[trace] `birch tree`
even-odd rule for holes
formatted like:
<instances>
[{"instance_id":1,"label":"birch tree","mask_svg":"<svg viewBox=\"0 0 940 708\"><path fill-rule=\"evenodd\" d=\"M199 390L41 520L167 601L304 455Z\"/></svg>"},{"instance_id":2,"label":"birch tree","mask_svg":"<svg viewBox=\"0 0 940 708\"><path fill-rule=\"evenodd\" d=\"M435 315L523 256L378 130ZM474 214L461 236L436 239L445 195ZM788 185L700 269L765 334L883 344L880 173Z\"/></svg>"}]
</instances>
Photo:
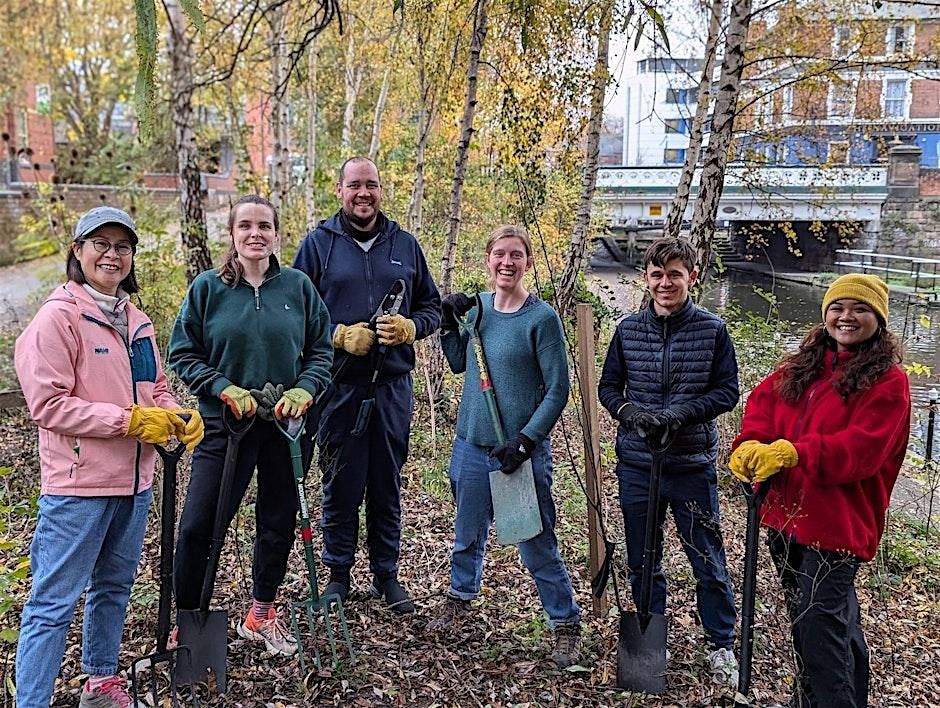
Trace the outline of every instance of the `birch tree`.
<instances>
[{"instance_id":1,"label":"birch tree","mask_svg":"<svg viewBox=\"0 0 940 708\"><path fill-rule=\"evenodd\" d=\"M445 295L450 293L452 289L454 268L461 216L461 201L470 144L474 131L473 122L477 101L477 86L480 57L487 30L487 0L476 0L474 7L474 25L467 66L467 80L463 114L461 120L461 136L457 146L453 179L447 217L448 229L444 246L441 271L440 290Z\"/></svg>"},{"instance_id":2,"label":"birch tree","mask_svg":"<svg viewBox=\"0 0 940 708\"><path fill-rule=\"evenodd\" d=\"M315 183L318 106L318 75L319 43L315 38L311 43L308 50L308 72L306 85L307 115L306 168L304 190L306 213L306 225L308 232L314 229L317 224L317 211Z\"/></svg>"},{"instance_id":3,"label":"birch tree","mask_svg":"<svg viewBox=\"0 0 940 708\"><path fill-rule=\"evenodd\" d=\"M273 142L270 173L270 183L272 204L279 210L285 204L290 188L291 171L289 157L289 125L288 94L289 80L286 63L287 30L286 23L286 5L280 4L272 8L269 18L271 30L271 57L272 101L271 122Z\"/></svg>"},{"instance_id":4,"label":"birch tree","mask_svg":"<svg viewBox=\"0 0 940 708\"><path fill-rule=\"evenodd\" d=\"M599 148L606 88L609 78L608 61L612 11L612 3L605 3L600 13L596 55L592 85L592 94L586 140L585 157L582 172L581 193L576 217L565 260L565 267L556 290L556 305L561 312L567 312L571 304L578 277L585 267L590 242L590 224L599 163Z\"/></svg>"},{"instance_id":5,"label":"birch tree","mask_svg":"<svg viewBox=\"0 0 940 708\"><path fill-rule=\"evenodd\" d=\"M732 141L737 100L740 92L747 36L751 17L752 0L732 0L724 55L712 121L712 129L706 150L700 182L700 187L691 227L691 242L695 249L700 270L703 276L709 263L719 201L723 188L725 170Z\"/></svg>"},{"instance_id":6,"label":"birch tree","mask_svg":"<svg viewBox=\"0 0 940 708\"><path fill-rule=\"evenodd\" d=\"M724 0L712 0L704 56L704 62L696 99L696 109L690 132L689 144L686 153L685 161L676 192L663 232L664 237L678 238L688 202L695 170L701 150L704 128L711 102L711 90L722 16L724 7Z\"/></svg>"}]
</instances>

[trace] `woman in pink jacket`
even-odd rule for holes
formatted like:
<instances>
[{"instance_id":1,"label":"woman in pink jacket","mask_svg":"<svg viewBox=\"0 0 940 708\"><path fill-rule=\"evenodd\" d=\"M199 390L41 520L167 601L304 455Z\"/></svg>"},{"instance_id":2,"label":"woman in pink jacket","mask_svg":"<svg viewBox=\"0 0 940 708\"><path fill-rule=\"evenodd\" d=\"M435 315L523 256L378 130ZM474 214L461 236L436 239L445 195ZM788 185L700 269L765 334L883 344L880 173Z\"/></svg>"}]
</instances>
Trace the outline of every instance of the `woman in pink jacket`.
<instances>
[{"instance_id":1,"label":"woman in pink jacket","mask_svg":"<svg viewBox=\"0 0 940 708\"><path fill-rule=\"evenodd\" d=\"M133 221L125 211L106 206L92 209L79 219L65 265L69 281L54 291L15 343L15 367L32 417L39 427L41 482L38 525L31 545L32 592L24 608L16 658L17 705L21 708L48 708L64 653L66 637L77 601L85 590L82 670L90 676L82 692L79 708L124 708L131 704L123 679L117 676L119 650L126 609L140 556L149 506L156 454L152 444L166 444L172 435L192 448L202 439L203 424L197 410L181 410L168 389L150 321L128 298L139 289L134 270L134 255L138 239ZM177 414L186 412L188 423Z\"/></svg>"}]
</instances>

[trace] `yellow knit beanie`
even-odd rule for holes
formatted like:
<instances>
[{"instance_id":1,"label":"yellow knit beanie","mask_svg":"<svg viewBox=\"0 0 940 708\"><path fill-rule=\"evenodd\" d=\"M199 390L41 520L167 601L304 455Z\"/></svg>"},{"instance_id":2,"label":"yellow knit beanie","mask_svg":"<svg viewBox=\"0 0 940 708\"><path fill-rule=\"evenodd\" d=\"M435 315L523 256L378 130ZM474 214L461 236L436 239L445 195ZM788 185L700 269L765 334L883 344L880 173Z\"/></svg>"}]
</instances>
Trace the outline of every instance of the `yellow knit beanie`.
<instances>
[{"instance_id":1,"label":"yellow knit beanie","mask_svg":"<svg viewBox=\"0 0 940 708\"><path fill-rule=\"evenodd\" d=\"M888 321L888 288L884 281L875 275L865 274L847 274L839 277L830 285L824 296L822 303L822 315L824 320L827 309L831 303L839 299L848 298L866 303L880 316L883 323Z\"/></svg>"}]
</instances>

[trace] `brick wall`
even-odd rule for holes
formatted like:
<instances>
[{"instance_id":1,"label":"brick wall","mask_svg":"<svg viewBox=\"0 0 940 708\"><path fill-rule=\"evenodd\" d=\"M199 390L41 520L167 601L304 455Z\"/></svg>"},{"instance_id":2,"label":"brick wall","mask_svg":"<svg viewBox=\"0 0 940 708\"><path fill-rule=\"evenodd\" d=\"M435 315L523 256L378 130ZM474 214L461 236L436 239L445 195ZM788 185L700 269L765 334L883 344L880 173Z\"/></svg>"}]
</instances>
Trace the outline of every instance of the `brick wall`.
<instances>
[{"instance_id":1,"label":"brick wall","mask_svg":"<svg viewBox=\"0 0 940 708\"><path fill-rule=\"evenodd\" d=\"M940 118L940 80L922 79L916 79L912 81L910 115L910 119L933 119Z\"/></svg>"},{"instance_id":2,"label":"brick wall","mask_svg":"<svg viewBox=\"0 0 940 708\"><path fill-rule=\"evenodd\" d=\"M920 195L923 197L940 197L940 169L922 169L920 175Z\"/></svg>"},{"instance_id":3,"label":"brick wall","mask_svg":"<svg viewBox=\"0 0 940 708\"><path fill-rule=\"evenodd\" d=\"M882 207L881 229L875 249L877 252L935 258L940 251L940 196L927 197L923 195L919 198L903 199L889 199Z\"/></svg>"}]
</instances>

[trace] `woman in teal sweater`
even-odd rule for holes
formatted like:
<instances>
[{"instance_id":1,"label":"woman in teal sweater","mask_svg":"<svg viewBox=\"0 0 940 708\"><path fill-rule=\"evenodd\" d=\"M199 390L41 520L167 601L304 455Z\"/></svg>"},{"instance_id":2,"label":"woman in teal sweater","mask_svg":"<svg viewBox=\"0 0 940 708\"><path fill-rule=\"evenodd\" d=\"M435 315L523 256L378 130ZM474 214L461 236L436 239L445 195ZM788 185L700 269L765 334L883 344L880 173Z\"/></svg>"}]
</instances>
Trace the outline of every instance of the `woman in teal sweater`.
<instances>
[{"instance_id":1,"label":"woman in teal sweater","mask_svg":"<svg viewBox=\"0 0 940 708\"><path fill-rule=\"evenodd\" d=\"M471 601L479 594L486 543L493 516L489 478L490 470L500 468L504 474L513 474L526 460L531 458L543 529L538 536L519 544L520 556L532 575L556 639L552 658L561 669L579 660L580 610L574 599L570 579L559 553L555 529L555 506L551 495L552 469L549 432L563 411L569 395L568 369L563 331L559 317L548 305L526 290L522 280L533 263L531 242L525 230L517 226L498 226L486 243L486 265L495 291L482 294L483 313L479 329L507 439L500 445L479 386L480 376L466 334L459 332L457 318L470 312L474 302L462 293L445 297L441 343L450 367L456 373L466 372L449 475L457 507L450 586L441 616L429 624L431 632L457 624L468 615Z\"/></svg>"},{"instance_id":2,"label":"woman in teal sweater","mask_svg":"<svg viewBox=\"0 0 940 708\"><path fill-rule=\"evenodd\" d=\"M297 502L288 443L269 416L296 418L304 415L318 392L327 385L332 358L329 314L309 278L300 271L280 266L273 252L278 242L278 215L271 202L259 196L247 195L238 200L229 214L230 249L221 268L203 272L192 283L174 326L167 358L170 366L197 397L206 428L205 438L195 451L185 505L181 516L173 581L179 610L197 609L206 568L228 436L221 417L224 406L238 419L260 413L268 419L256 421L240 442L229 508L224 511L226 527L234 517L257 466L256 534L252 568L252 606L238 629L239 636L263 643L273 654L292 655L298 647L273 607L277 591L284 577L295 531ZM282 387L283 394L269 410L259 408L258 392L268 384ZM310 437L301 436L303 454L310 455Z\"/></svg>"}]
</instances>

